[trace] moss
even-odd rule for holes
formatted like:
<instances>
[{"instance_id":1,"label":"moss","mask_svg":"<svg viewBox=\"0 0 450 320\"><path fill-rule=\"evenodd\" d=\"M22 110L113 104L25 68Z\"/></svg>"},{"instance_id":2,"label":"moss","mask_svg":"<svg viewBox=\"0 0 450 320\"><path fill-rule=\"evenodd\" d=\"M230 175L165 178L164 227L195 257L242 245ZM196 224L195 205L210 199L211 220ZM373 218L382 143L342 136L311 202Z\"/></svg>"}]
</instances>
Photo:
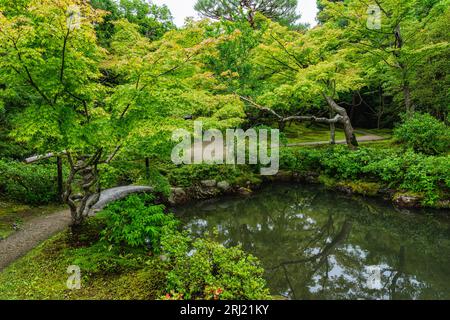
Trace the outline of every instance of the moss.
<instances>
[{"instance_id":1,"label":"moss","mask_svg":"<svg viewBox=\"0 0 450 320\"><path fill-rule=\"evenodd\" d=\"M337 185L337 181L334 179L326 175L320 175L318 179L319 183L323 184L326 188L332 189L336 187Z\"/></svg>"},{"instance_id":2,"label":"moss","mask_svg":"<svg viewBox=\"0 0 450 320\"><path fill-rule=\"evenodd\" d=\"M61 300L65 299L78 300L100 300L129 299L134 300L157 299L161 294L161 289L165 288L165 276L167 272L164 265L159 258L153 257L143 253L135 253L131 259L129 255L121 255L116 252L109 254L108 247L94 255L93 251L97 249L96 244L92 246L73 248L71 244L71 238L69 232L64 232L46 241L27 255L10 266L0 274L0 300L15 300L19 299L36 300ZM95 263L99 263L99 268L94 272L81 267L82 277L82 288L78 290L68 290L66 284L68 277L67 268L79 261L81 255L87 261L91 260ZM95 239L93 226L98 222L94 222L89 228L91 233L86 236L86 244ZM119 263L121 268L115 268L113 272L107 272L109 267L114 268L114 263ZM108 260L113 254L115 258L112 261Z\"/></svg>"},{"instance_id":3,"label":"moss","mask_svg":"<svg viewBox=\"0 0 450 320\"><path fill-rule=\"evenodd\" d=\"M340 181L330 177L326 175L320 175L318 179L319 183L323 184L326 188L331 189L345 190L346 192L351 193L367 196L377 196L382 188L382 185L378 183L362 181L361 180L355 181Z\"/></svg>"},{"instance_id":4,"label":"moss","mask_svg":"<svg viewBox=\"0 0 450 320\"><path fill-rule=\"evenodd\" d=\"M401 197L412 197L422 199L424 198L424 193L410 192L401 191L396 193L395 194L393 198L393 199L397 199Z\"/></svg>"},{"instance_id":5,"label":"moss","mask_svg":"<svg viewBox=\"0 0 450 320\"><path fill-rule=\"evenodd\" d=\"M344 182L340 182L336 185L343 187L349 188L353 193L362 195L367 196L377 196L382 188L381 184L377 183L361 181L346 181Z\"/></svg>"}]
</instances>

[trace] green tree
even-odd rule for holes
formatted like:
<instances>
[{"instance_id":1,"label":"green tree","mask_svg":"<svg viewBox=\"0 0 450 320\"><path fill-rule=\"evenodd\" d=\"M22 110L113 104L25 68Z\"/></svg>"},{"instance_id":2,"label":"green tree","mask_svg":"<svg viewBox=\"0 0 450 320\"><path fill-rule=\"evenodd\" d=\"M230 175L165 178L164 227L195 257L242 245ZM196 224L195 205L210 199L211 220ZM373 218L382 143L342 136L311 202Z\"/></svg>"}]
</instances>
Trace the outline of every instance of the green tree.
<instances>
[{"instance_id":1,"label":"green tree","mask_svg":"<svg viewBox=\"0 0 450 320\"><path fill-rule=\"evenodd\" d=\"M213 97L214 93L206 89L209 78L207 74L201 74L202 55L214 45L214 41L206 40L203 25L192 24L183 30L169 32L159 41L151 41L139 32L139 26L124 20L117 21L109 53L97 44L95 25L101 22L104 13L79 0L74 8L71 0L34 0L18 15L7 16L0 12L0 83L7 84L4 94L19 96L24 109L15 116L12 122L13 129L10 135L18 141L33 145L38 152L50 156L63 156L67 159L70 170L65 186L64 200L71 209L74 226L80 225L99 198L101 190L98 165L112 162L119 153L137 153L150 152L152 144L156 148L168 140L173 129L187 125L181 115L189 109L197 109L196 116L208 119L212 123L227 126L238 123L242 116L240 100L233 96ZM113 84L105 74L116 74L117 79ZM149 144L141 152L135 152L144 142Z\"/></svg>"},{"instance_id":2,"label":"green tree","mask_svg":"<svg viewBox=\"0 0 450 320\"><path fill-rule=\"evenodd\" d=\"M268 18L285 25L295 26L300 17L295 10L297 10L298 0L198 0L195 6L195 10L202 14L203 16L219 20L237 21L243 19L247 20L252 27L256 27L255 20L255 14L260 13Z\"/></svg>"},{"instance_id":3,"label":"green tree","mask_svg":"<svg viewBox=\"0 0 450 320\"><path fill-rule=\"evenodd\" d=\"M434 41L424 41L424 35L432 22L438 20L448 9L450 3L446 0L401 0L380 0L375 2L371 8L366 1L358 0L339 2L322 0L321 2L324 7L322 15L327 17L329 23L333 23L345 31L344 37L358 48L361 55L365 57L364 62L366 70L374 74L383 74L384 88L402 104L407 113L412 114L416 108L413 98L413 90L414 80L418 75L416 71L419 64L436 55L436 53L444 50L448 52L448 39L439 38ZM368 23L374 19L380 20L374 24Z\"/></svg>"},{"instance_id":4,"label":"green tree","mask_svg":"<svg viewBox=\"0 0 450 320\"><path fill-rule=\"evenodd\" d=\"M110 40L114 33L114 21L125 19L138 25L141 34L153 40L161 38L163 34L169 30L174 29L173 18L171 13L167 6L158 6L147 1L143 0L122 0L118 1L112 0L92 0L91 3L94 8L104 10L108 12L103 21L97 27L97 35L101 44L108 45Z\"/></svg>"},{"instance_id":5,"label":"green tree","mask_svg":"<svg viewBox=\"0 0 450 320\"><path fill-rule=\"evenodd\" d=\"M357 144L352 124L345 108L339 106L336 102L340 95L362 87L364 82L361 76L362 69L354 50L342 38L342 30L329 24L309 31L303 35L296 33L272 21L262 37L262 43L254 50L252 60L255 66L255 71L257 78L264 79L265 85L257 96L251 98L241 97L260 110L275 116L281 126L290 121L311 121L330 124L333 130L335 124L343 125L349 147L355 148ZM323 117L324 113L330 113L330 117Z\"/></svg>"}]
</instances>

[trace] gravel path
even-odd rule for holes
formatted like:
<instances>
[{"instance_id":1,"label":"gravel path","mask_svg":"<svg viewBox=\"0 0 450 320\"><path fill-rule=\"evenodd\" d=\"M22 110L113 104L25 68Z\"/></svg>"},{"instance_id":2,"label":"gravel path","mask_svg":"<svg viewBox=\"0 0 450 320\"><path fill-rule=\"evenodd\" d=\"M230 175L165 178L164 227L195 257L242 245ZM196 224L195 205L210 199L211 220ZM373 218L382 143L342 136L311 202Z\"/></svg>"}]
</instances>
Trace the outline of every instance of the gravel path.
<instances>
[{"instance_id":1,"label":"gravel path","mask_svg":"<svg viewBox=\"0 0 450 320\"><path fill-rule=\"evenodd\" d=\"M16 260L23 256L41 243L57 233L62 231L69 226L71 220L70 213L68 210L49 215L44 217L38 217L24 224L20 230L9 237L0 241L0 271Z\"/></svg>"},{"instance_id":2,"label":"gravel path","mask_svg":"<svg viewBox=\"0 0 450 320\"><path fill-rule=\"evenodd\" d=\"M71 223L70 211L66 210L52 214L43 217L39 217L29 221L22 226L20 230L9 237L0 241L0 272L13 262L25 255L44 241L56 234L66 229ZM154 189L147 187L143 187L129 186L115 188L103 191L101 195L100 200L93 209L94 212L101 210L109 203L122 199L131 194L150 192Z\"/></svg>"},{"instance_id":3,"label":"gravel path","mask_svg":"<svg viewBox=\"0 0 450 320\"><path fill-rule=\"evenodd\" d=\"M388 138L370 134L366 134L366 135L358 137L357 136L357 141L360 142L371 142L388 140ZM308 146L329 145L331 141L323 141L319 142L315 142L299 143L288 144L287 147ZM347 144L346 140L338 140L337 139L336 144Z\"/></svg>"}]
</instances>

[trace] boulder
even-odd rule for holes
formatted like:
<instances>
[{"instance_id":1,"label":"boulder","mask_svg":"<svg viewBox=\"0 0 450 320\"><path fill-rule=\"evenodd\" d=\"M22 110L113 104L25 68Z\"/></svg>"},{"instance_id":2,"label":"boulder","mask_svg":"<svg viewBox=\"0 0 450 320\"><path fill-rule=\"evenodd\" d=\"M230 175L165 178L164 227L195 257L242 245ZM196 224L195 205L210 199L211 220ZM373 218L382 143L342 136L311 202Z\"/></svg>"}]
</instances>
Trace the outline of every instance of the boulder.
<instances>
[{"instance_id":1,"label":"boulder","mask_svg":"<svg viewBox=\"0 0 450 320\"><path fill-rule=\"evenodd\" d=\"M242 187L237 190L237 193L243 196L249 196L253 193L252 190L251 190L247 188Z\"/></svg>"},{"instance_id":2,"label":"boulder","mask_svg":"<svg viewBox=\"0 0 450 320\"><path fill-rule=\"evenodd\" d=\"M221 191L226 192L230 191L231 187L230 183L229 183L226 181L222 181L218 183L217 186Z\"/></svg>"},{"instance_id":3,"label":"boulder","mask_svg":"<svg viewBox=\"0 0 450 320\"><path fill-rule=\"evenodd\" d=\"M421 206L422 197L414 195L404 194L397 194L396 196L395 194L393 201L395 205L401 208L420 208Z\"/></svg>"},{"instance_id":4,"label":"boulder","mask_svg":"<svg viewBox=\"0 0 450 320\"><path fill-rule=\"evenodd\" d=\"M168 200L171 205L173 205L182 204L187 202L190 200L186 192L183 188L172 188L172 191L170 196Z\"/></svg>"},{"instance_id":5,"label":"boulder","mask_svg":"<svg viewBox=\"0 0 450 320\"><path fill-rule=\"evenodd\" d=\"M210 188L216 187L217 183L217 181L213 180L203 180L205 181L201 181L201 185L205 187Z\"/></svg>"}]
</instances>

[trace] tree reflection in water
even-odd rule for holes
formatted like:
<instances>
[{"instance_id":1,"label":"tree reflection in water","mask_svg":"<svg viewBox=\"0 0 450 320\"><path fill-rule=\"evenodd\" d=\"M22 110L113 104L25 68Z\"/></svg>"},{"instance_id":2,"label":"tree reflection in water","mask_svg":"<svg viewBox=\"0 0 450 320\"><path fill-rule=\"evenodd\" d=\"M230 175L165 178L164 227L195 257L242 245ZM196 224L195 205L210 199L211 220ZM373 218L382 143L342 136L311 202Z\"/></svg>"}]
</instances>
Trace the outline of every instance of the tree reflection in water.
<instances>
[{"instance_id":1,"label":"tree reflection in water","mask_svg":"<svg viewBox=\"0 0 450 320\"><path fill-rule=\"evenodd\" d=\"M266 278L273 294L291 299L450 299L450 225L448 220L429 215L426 211L414 213L399 212L388 204L358 197L353 198L325 191L317 187L284 184L271 186L248 198L226 198L197 204L176 209L176 213L186 222L187 227L197 236L202 236L206 231L219 230L219 240L227 246L239 245L260 259L266 271ZM381 287L372 289L368 283L370 266L378 267L381 274Z\"/></svg>"}]
</instances>

